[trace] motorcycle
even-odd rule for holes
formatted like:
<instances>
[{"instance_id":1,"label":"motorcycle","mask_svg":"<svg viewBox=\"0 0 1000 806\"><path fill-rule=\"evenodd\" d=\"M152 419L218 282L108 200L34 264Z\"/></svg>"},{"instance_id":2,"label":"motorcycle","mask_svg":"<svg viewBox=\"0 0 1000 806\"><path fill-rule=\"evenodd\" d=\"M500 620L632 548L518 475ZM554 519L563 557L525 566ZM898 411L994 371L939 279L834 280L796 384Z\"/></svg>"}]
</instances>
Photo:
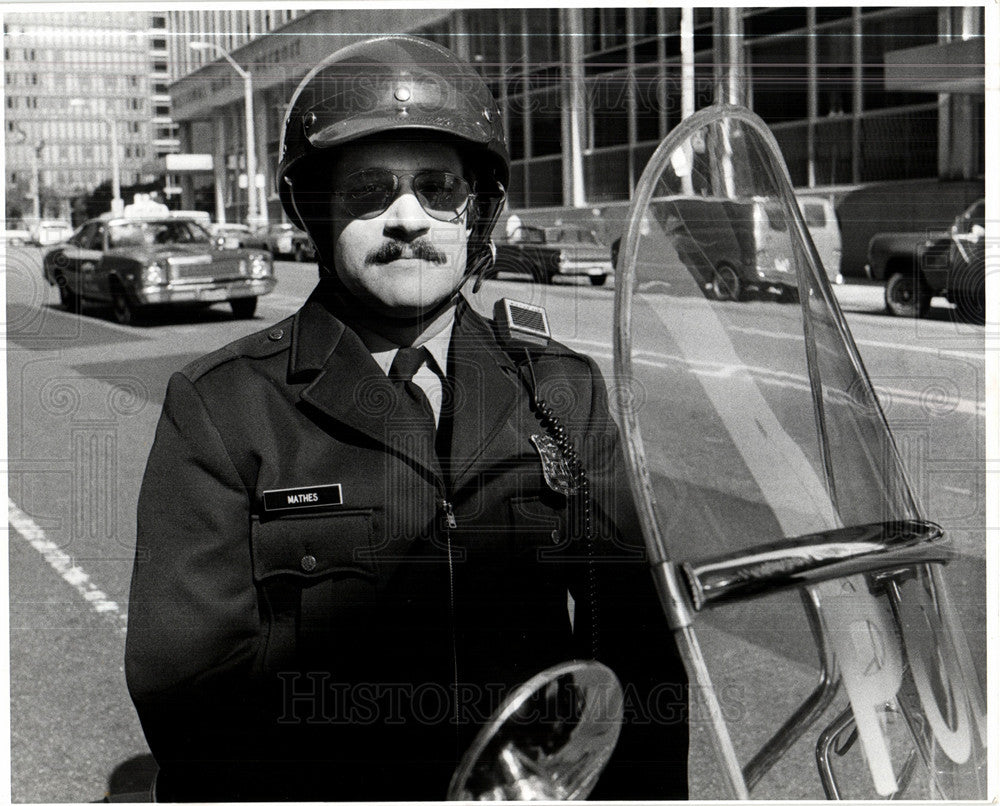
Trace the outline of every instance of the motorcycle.
<instances>
[{"instance_id":1,"label":"motorcycle","mask_svg":"<svg viewBox=\"0 0 1000 806\"><path fill-rule=\"evenodd\" d=\"M693 724L702 724L718 762L704 787L709 797L979 799L986 793L986 701L977 671L942 569L955 555L943 530L920 512L891 432L794 197L776 141L761 119L740 106L715 106L700 111L677 126L653 153L634 194L620 251L615 293L613 395L654 581L691 682ZM573 799L586 797L614 747L615 680L609 669L584 663L544 673L517 691L483 730L452 780L451 799ZM744 236L736 211L748 205L767 209L773 235L737 271L724 258ZM717 291L742 280L746 271L783 289L773 300ZM523 730L524 713L571 690L574 707L554 717L529 719ZM769 736L759 728L781 722Z\"/></svg>"}]
</instances>

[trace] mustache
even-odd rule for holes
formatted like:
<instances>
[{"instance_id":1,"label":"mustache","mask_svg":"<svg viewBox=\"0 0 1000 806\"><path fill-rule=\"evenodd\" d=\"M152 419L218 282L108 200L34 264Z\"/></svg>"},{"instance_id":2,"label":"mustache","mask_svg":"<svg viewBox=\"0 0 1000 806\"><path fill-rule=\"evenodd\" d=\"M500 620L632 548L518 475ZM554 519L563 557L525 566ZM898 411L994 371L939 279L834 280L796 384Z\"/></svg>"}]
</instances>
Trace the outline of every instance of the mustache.
<instances>
[{"instance_id":1,"label":"mustache","mask_svg":"<svg viewBox=\"0 0 1000 806\"><path fill-rule=\"evenodd\" d=\"M438 264L443 264L447 262L447 256L434 247L430 242L424 239L419 239L409 243L396 240L387 240L377 248L370 251L366 256L365 261L366 265L389 263L402 258L409 259L417 259Z\"/></svg>"}]
</instances>

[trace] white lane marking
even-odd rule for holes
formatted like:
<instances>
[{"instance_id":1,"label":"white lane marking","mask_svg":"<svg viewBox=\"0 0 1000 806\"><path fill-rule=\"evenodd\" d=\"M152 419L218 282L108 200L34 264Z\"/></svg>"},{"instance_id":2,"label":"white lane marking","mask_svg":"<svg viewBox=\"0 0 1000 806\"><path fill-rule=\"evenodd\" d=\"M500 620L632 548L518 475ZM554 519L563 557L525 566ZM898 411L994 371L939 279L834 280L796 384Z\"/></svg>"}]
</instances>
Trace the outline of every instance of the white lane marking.
<instances>
[{"instance_id":1,"label":"white lane marking","mask_svg":"<svg viewBox=\"0 0 1000 806\"><path fill-rule=\"evenodd\" d=\"M43 530L8 497L8 518L10 526L36 550L54 570L86 600L96 612L109 614L116 618L120 630L125 631L127 624L127 612L111 599L93 583L83 569L76 565L72 557L47 538Z\"/></svg>"},{"instance_id":2,"label":"white lane marking","mask_svg":"<svg viewBox=\"0 0 1000 806\"><path fill-rule=\"evenodd\" d=\"M959 357L982 361L985 361L985 351L971 351L955 348L926 346L909 344L902 342L889 342L855 337L855 343L860 346L879 348L886 348L932 355L940 358ZM756 328L740 326L734 326L730 329L749 335L758 335L771 338L801 341L803 337L799 334L782 333Z\"/></svg>"},{"instance_id":3,"label":"white lane marking","mask_svg":"<svg viewBox=\"0 0 1000 806\"><path fill-rule=\"evenodd\" d=\"M710 362L691 362L676 357L660 356L654 359L648 354L639 354L634 359L636 363L656 367L665 366L666 360L674 360L686 364L694 375L730 376L739 371L748 370L764 382L801 389L810 389L809 380L803 376L767 368L742 365L714 364ZM924 392L875 385L875 391L884 409L898 404L933 410L933 404ZM960 398L948 403L948 413L954 412L972 415L986 419L986 402ZM604 343L565 337L564 342L570 346L574 346L592 356L613 360L613 354Z\"/></svg>"}]
</instances>

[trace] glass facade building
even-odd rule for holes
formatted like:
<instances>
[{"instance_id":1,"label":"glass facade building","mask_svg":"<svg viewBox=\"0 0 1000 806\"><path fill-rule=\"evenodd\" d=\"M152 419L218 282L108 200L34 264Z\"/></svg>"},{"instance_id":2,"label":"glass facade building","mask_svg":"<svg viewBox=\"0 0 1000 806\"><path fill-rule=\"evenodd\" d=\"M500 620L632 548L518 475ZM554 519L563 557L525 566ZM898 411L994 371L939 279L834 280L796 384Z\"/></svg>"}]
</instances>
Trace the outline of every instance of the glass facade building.
<instances>
[{"instance_id":1,"label":"glass facade building","mask_svg":"<svg viewBox=\"0 0 1000 806\"><path fill-rule=\"evenodd\" d=\"M821 188L937 177L975 179L985 173L983 90L958 97L940 88L892 88L885 63L890 53L957 40L983 40L983 9L974 7L783 7L737 8L551 8L363 10L315 9L265 21L257 11L228 12L171 11L177 81L170 87L186 150L203 151L209 142L229 174L215 179L238 214L235 177L242 160L242 98L234 91L236 75L217 58L197 63L183 39L207 38L234 46L231 56L254 73L259 162L267 173L271 216L281 216L272 185L284 108L299 79L321 58L344 44L376 33L405 32L427 36L458 52L476 66L501 103L513 159L510 207L535 210L625 203L655 146L683 116L723 98L744 102L769 124L782 149L795 186Z\"/></svg>"},{"instance_id":2,"label":"glass facade building","mask_svg":"<svg viewBox=\"0 0 1000 806\"><path fill-rule=\"evenodd\" d=\"M5 131L6 180L9 187L35 181L31 175L37 168L37 182L66 198L89 191L111 176L110 125L116 126L121 183L125 185L141 182L151 161L178 148L168 94L166 14L142 11L69 13L54 11L13 13L4 15Z\"/></svg>"}]
</instances>

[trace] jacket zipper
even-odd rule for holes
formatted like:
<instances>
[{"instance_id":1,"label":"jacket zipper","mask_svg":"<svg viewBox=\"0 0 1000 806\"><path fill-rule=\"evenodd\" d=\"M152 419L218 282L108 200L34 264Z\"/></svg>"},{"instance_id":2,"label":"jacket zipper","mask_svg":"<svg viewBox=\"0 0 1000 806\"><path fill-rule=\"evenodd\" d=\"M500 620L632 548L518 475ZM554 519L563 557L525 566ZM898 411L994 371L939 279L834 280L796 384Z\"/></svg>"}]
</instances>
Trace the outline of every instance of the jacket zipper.
<instances>
[{"instance_id":1,"label":"jacket zipper","mask_svg":"<svg viewBox=\"0 0 1000 806\"><path fill-rule=\"evenodd\" d=\"M452 504L446 499L442 497L439 502L442 515L442 521L446 538L449 580L449 613L452 660L452 668L454 688L452 699L452 713L455 725L456 750L461 754L461 748L457 747L459 733L458 688L459 683L458 674L456 624L455 605L455 585L451 535L451 530L458 528Z\"/></svg>"}]
</instances>

